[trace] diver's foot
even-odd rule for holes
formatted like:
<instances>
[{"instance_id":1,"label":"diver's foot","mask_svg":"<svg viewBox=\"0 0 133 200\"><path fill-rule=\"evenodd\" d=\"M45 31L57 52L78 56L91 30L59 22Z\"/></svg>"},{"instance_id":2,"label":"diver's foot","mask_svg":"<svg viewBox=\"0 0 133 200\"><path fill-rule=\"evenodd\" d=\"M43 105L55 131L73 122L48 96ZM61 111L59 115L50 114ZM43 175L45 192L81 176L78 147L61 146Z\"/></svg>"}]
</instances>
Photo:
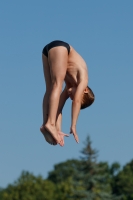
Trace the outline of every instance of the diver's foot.
<instances>
[{"instance_id":1,"label":"diver's foot","mask_svg":"<svg viewBox=\"0 0 133 200\"><path fill-rule=\"evenodd\" d=\"M45 126L45 128L51 135L60 146L63 146L63 142L61 136L60 138L60 134L58 134L56 127L48 123L46 123Z\"/></svg>"},{"instance_id":2,"label":"diver's foot","mask_svg":"<svg viewBox=\"0 0 133 200\"><path fill-rule=\"evenodd\" d=\"M57 143L53 137L51 135L45 128L43 124L40 128L40 130L44 136L46 141L50 144L53 145L57 145Z\"/></svg>"}]
</instances>

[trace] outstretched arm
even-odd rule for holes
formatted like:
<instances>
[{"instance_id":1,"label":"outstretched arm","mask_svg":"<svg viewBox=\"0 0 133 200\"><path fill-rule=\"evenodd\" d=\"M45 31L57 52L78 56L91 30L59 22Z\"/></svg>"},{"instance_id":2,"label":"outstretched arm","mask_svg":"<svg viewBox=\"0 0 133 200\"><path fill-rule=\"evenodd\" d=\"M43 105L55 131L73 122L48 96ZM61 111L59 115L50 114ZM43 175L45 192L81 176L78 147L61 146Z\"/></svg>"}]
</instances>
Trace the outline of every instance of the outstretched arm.
<instances>
[{"instance_id":1,"label":"outstretched arm","mask_svg":"<svg viewBox=\"0 0 133 200\"><path fill-rule=\"evenodd\" d=\"M87 84L86 82L82 81L81 81L78 86L73 100L72 105L72 114L71 112L72 118L70 132L71 133L73 134L75 139L78 144L79 142L78 136L76 130L76 125L78 118L78 116L80 112L82 97Z\"/></svg>"}]
</instances>

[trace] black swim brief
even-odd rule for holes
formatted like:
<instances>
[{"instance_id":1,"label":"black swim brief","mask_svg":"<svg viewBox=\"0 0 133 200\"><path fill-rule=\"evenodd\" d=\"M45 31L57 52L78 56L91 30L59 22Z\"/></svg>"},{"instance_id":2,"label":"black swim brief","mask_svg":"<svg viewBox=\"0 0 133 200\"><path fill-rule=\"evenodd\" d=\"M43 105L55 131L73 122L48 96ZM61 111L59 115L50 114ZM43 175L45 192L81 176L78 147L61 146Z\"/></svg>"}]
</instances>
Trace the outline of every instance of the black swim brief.
<instances>
[{"instance_id":1,"label":"black swim brief","mask_svg":"<svg viewBox=\"0 0 133 200\"><path fill-rule=\"evenodd\" d=\"M48 52L51 48L59 46L63 46L67 48L68 52L69 55L70 51L70 45L67 43L62 41L56 40L54 41L53 41L45 46L43 49L42 53L47 57L48 57Z\"/></svg>"}]
</instances>

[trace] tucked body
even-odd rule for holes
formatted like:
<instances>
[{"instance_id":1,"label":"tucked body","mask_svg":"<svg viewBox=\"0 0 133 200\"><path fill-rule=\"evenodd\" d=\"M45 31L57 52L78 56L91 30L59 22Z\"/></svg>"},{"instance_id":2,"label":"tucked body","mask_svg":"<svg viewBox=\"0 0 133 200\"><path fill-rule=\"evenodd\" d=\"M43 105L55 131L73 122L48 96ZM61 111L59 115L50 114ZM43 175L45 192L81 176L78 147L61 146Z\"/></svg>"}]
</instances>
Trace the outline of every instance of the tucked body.
<instances>
[{"instance_id":1,"label":"tucked body","mask_svg":"<svg viewBox=\"0 0 133 200\"><path fill-rule=\"evenodd\" d=\"M46 90L43 101L43 124L41 127L41 132L44 134L46 141L52 144L56 144L58 143L63 147L64 143L63 137L68 135L61 132L61 126L62 110L67 99L70 97L72 101L72 108L71 123L70 132L74 135L76 142L79 142L78 136L76 130L76 125L80 109L85 108L89 106L93 103L94 99L94 95L92 91L88 86L88 75L87 66L84 60L76 51L72 46L65 42L61 41L53 41L44 47L42 57L44 73L44 76L46 84ZM66 85L63 91L62 90L63 85L64 81Z\"/></svg>"}]
</instances>

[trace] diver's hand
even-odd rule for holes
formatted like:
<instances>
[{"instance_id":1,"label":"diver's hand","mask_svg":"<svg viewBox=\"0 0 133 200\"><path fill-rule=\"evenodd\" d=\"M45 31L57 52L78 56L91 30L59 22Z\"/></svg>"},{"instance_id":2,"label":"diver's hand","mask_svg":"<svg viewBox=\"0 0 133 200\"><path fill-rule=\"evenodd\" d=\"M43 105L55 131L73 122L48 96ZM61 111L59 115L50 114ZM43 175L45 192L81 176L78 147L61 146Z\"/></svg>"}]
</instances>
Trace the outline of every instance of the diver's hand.
<instances>
[{"instance_id":1,"label":"diver's hand","mask_svg":"<svg viewBox=\"0 0 133 200\"><path fill-rule=\"evenodd\" d=\"M77 143L79 143L79 139L76 131L76 127L71 127L70 130L70 134L74 134L73 135Z\"/></svg>"},{"instance_id":2,"label":"diver's hand","mask_svg":"<svg viewBox=\"0 0 133 200\"><path fill-rule=\"evenodd\" d=\"M64 139L65 135L67 137L69 137L69 135L62 132L63 131L58 131L58 133L61 139L62 139L61 146L64 146Z\"/></svg>"}]
</instances>

